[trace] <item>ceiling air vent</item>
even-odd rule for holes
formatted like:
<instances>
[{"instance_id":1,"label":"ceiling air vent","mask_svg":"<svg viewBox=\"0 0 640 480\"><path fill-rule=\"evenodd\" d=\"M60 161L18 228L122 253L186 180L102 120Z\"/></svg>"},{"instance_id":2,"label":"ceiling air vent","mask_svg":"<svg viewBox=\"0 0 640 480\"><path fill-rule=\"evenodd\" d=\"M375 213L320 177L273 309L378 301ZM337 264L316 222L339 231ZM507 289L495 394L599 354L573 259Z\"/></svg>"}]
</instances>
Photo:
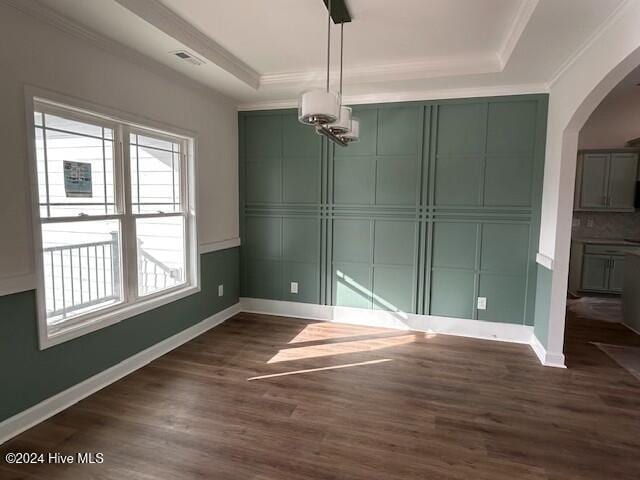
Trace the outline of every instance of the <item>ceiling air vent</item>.
<instances>
[{"instance_id":1,"label":"ceiling air vent","mask_svg":"<svg viewBox=\"0 0 640 480\"><path fill-rule=\"evenodd\" d=\"M178 50L180 51L169 52L182 60L186 61L194 65L200 65L204 64L204 61L203 61L194 55L188 52L183 50Z\"/></svg>"}]
</instances>

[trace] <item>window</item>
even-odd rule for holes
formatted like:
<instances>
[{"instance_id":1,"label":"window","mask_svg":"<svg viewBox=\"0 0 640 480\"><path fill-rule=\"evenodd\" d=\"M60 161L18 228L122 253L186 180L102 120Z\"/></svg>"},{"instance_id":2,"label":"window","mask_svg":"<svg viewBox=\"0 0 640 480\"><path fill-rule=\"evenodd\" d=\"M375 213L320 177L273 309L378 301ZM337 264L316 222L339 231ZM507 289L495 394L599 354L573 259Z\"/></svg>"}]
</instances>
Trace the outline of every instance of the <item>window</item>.
<instances>
[{"instance_id":1,"label":"window","mask_svg":"<svg viewBox=\"0 0 640 480\"><path fill-rule=\"evenodd\" d=\"M71 338L197 291L198 287L192 163L193 140L35 98L33 116L37 214L36 244L39 256L41 343L46 346Z\"/></svg>"}]
</instances>

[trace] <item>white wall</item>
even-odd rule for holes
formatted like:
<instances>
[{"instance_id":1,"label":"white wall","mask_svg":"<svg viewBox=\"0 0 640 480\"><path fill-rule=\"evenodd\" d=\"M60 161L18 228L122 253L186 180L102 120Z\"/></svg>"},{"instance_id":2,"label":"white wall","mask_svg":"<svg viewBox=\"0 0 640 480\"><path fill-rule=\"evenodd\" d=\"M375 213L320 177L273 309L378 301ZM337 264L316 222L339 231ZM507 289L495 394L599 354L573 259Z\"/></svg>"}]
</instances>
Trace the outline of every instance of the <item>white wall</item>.
<instances>
[{"instance_id":1,"label":"white wall","mask_svg":"<svg viewBox=\"0 0 640 480\"><path fill-rule=\"evenodd\" d=\"M616 89L608 95L596 109L579 132L579 149L613 148L623 148L629 140L640 137L640 88L634 80L630 85L625 85L624 88Z\"/></svg>"},{"instance_id":2,"label":"white wall","mask_svg":"<svg viewBox=\"0 0 640 480\"><path fill-rule=\"evenodd\" d=\"M540 253L553 260L553 268L548 336L547 349L551 354L561 354L563 346L564 327L575 173L579 131L599 103L624 77L640 64L640 0L628 0L574 59L551 86L550 96L540 239Z\"/></svg>"},{"instance_id":3,"label":"white wall","mask_svg":"<svg viewBox=\"0 0 640 480\"><path fill-rule=\"evenodd\" d=\"M68 33L22 13L0 2L0 219L3 228L0 237L0 294L19 289L12 285L28 286L34 269L29 194L24 89L25 85L31 85L183 129L196 132L198 145L199 195L199 240L201 245L238 237L237 115L234 102L223 96L200 87L191 81L138 65L124 56L110 53L87 40Z\"/></svg>"}]
</instances>

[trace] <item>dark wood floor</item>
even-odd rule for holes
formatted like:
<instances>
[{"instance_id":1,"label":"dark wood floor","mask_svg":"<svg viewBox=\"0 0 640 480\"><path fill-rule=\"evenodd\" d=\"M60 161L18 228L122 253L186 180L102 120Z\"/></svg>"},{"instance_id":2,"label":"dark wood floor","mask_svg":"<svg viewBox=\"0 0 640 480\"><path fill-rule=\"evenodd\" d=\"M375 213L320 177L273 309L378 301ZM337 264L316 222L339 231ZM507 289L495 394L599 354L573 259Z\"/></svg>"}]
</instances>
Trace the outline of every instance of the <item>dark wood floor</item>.
<instances>
[{"instance_id":1,"label":"dark wood floor","mask_svg":"<svg viewBox=\"0 0 640 480\"><path fill-rule=\"evenodd\" d=\"M453 337L290 320L276 317L242 314L12 440L0 449L2 456L11 451L78 453L103 452L106 460L102 465L53 465L8 466L0 460L1 479L197 479L280 480L506 479L511 480L638 479L640 475L640 382L588 342L593 341L640 345L639 337L619 325L573 318L568 321L567 370L541 367L528 346Z\"/></svg>"}]
</instances>

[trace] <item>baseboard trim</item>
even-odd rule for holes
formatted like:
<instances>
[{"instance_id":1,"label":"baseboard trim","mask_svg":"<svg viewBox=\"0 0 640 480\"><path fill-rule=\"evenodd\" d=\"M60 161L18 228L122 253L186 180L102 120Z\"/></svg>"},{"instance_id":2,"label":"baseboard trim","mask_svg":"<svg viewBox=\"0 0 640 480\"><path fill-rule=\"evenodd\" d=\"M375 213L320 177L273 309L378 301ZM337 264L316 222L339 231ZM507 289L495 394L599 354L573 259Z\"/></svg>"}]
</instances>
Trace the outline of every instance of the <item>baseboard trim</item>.
<instances>
[{"instance_id":1,"label":"baseboard trim","mask_svg":"<svg viewBox=\"0 0 640 480\"><path fill-rule=\"evenodd\" d=\"M533 335L533 327L522 325L426 315L421 315L387 311L301 303L242 297L241 306L243 312L277 315L307 319L404 330L411 330L492 340L523 344L531 344L531 339Z\"/></svg>"},{"instance_id":2,"label":"baseboard trim","mask_svg":"<svg viewBox=\"0 0 640 480\"><path fill-rule=\"evenodd\" d=\"M0 445L19 434L122 378L146 365L154 360L227 320L241 311L241 304L239 302L174 335L75 385L0 423Z\"/></svg>"},{"instance_id":3,"label":"baseboard trim","mask_svg":"<svg viewBox=\"0 0 640 480\"><path fill-rule=\"evenodd\" d=\"M545 366L559 368L566 368L564 355L562 353L558 354L551 353L547 352L546 348L544 347L535 335L532 335L530 344L532 349L538 358L541 364Z\"/></svg>"}]
</instances>

